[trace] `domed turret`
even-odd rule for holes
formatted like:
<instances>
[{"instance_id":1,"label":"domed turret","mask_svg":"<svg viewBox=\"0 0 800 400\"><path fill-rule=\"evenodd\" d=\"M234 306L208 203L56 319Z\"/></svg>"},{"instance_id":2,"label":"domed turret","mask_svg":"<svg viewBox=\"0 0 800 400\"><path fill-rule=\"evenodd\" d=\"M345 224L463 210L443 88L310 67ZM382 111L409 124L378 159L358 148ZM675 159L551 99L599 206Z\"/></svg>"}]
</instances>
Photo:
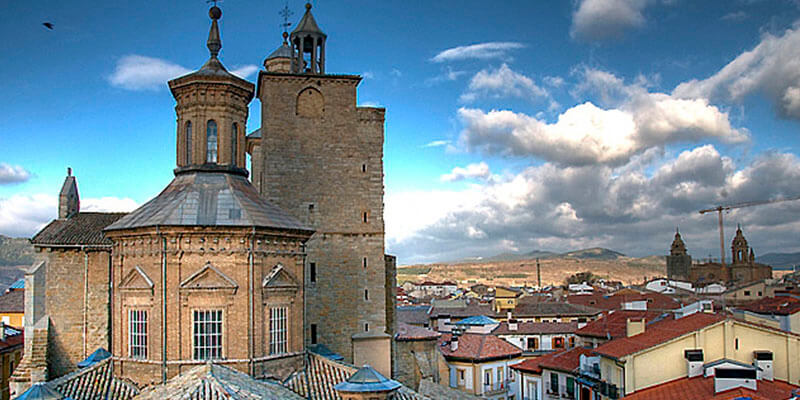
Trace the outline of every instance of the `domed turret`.
<instances>
[{"instance_id":1,"label":"domed turret","mask_svg":"<svg viewBox=\"0 0 800 400\"><path fill-rule=\"evenodd\" d=\"M288 44L287 38L289 33L285 32L283 34L283 43L265 59L264 66L267 72L282 73L290 73L291 69L293 53L292 49Z\"/></svg>"},{"instance_id":2,"label":"domed turret","mask_svg":"<svg viewBox=\"0 0 800 400\"><path fill-rule=\"evenodd\" d=\"M177 102L176 110L178 122L177 133L177 172L196 169L200 167L207 169L212 168L229 170L246 175L245 164L245 126L249 112L248 105L254 94L254 85L247 81L228 72L218 57L222 47L218 22L222 15L220 8L215 6L208 11L212 21L207 44L210 56L207 62L197 71L169 81L169 87Z\"/></svg>"}]
</instances>

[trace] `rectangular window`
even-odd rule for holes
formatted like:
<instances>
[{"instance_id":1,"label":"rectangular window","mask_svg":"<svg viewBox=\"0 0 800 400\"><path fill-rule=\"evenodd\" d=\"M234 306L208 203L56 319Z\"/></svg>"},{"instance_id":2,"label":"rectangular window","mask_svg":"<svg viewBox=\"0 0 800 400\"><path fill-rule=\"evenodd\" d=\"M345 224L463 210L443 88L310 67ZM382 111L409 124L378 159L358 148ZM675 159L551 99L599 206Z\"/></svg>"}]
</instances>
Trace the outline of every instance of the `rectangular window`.
<instances>
[{"instance_id":1,"label":"rectangular window","mask_svg":"<svg viewBox=\"0 0 800 400\"><path fill-rule=\"evenodd\" d=\"M745 290L744 292L744 296L750 296L751 294L749 290Z\"/></svg>"},{"instance_id":2,"label":"rectangular window","mask_svg":"<svg viewBox=\"0 0 800 400\"><path fill-rule=\"evenodd\" d=\"M558 394L559 392L559 383L558 374L552 373L550 375L550 388L549 392L553 394Z\"/></svg>"},{"instance_id":3,"label":"rectangular window","mask_svg":"<svg viewBox=\"0 0 800 400\"><path fill-rule=\"evenodd\" d=\"M311 283L315 283L316 281L316 272L317 274L316 267L316 263L312 261L309 265L309 279Z\"/></svg>"},{"instance_id":4,"label":"rectangular window","mask_svg":"<svg viewBox=\"0 0 800 400\"><path fill-rule=\"evenodd\" d=\"M287 352L287 307L274 307L270 309L270 354L281 354Z\"/></svg>"},{"instance_id":5,"label":"rectangular window","mask_svg":"<svg viewBox=\"0 0 800 400\"><path fill-rule=\"evenodd\" d=\"M368 289L365 289L364 292L364 300L367 301L369 300L369 296Z\"/></svg>"},{"instance_id":6,"label":"rectangular window","mask_svg":"<svg viewBox=\"0 0 800 400\"><path fill-rule=\"evenodd\" d=\"M367 268L368 264L368 262L367 257L363 257L362 262L362 264L363 268Z\"/></svg>"},{"instance_id":7,"label":"rectangular window","mask_svg":"<svg viewBox=\"0 0 800 400\"><path fill-rule=\"evenodd\" d=\"M538 338L534 337L529 337L527 340L527 346L528 350L537 350L539 347L539 342Z\"/></svg>"},{"instance_id":8,"label":"rectangular window","mask_svg":"<svg viewBox=\"0 0 800 400\"><path fill-rule=\"evenodd\" d=\"M362 217L363 223L368 223L368 212L362 212Z\"/></svg>"},{"instance_id":9,"label":"rectangular window","mask_svg":"<svg viewBox=\"0 0 800 400\"><path fill-rule=\"evenodd\" d=\"M315 324L311 324L310 327L311 344L317 344L317 325Z\"/></svg>"},{"instance_id":10,"label":"rectangular window","mask_svg":"<svg viewBox=\"0 0 800 400\"><path fill-rule=\"evenodd\" d=\"M137 359L147 359L147 311L141 310L129 310L129 357Z\"/></svg>"},{"instance_id":11,"label":"rectangular window","mask_svg":"<svg viewBox=\"0 0 800 400\"><path fill-rule=\"evenodd\" d=\"M370 324L366 323L364 325L364 331L367 332L369 331L369 325Z\"/></svg>"},{"instance_id":12,"label":"rectangular window","mask_svg":"<svg viewBox=\"0 0 800 400\"><path fill-rule=\"evenodd\" d=\"M552 348L555 349L559 349L564 348L564 338L562 337L556 337L552 338Z\"/></svg>"},{"instance_id":13,"label":"rectangular window","mask_svg":"<svg viewBox=\"0 0 800 400\"><path fill-rule=\"evenodd\" d=\"M223 313L222 310L193 310L193 360L210 360L222 358L222 317Z\"/></svg>"}]
</instances>

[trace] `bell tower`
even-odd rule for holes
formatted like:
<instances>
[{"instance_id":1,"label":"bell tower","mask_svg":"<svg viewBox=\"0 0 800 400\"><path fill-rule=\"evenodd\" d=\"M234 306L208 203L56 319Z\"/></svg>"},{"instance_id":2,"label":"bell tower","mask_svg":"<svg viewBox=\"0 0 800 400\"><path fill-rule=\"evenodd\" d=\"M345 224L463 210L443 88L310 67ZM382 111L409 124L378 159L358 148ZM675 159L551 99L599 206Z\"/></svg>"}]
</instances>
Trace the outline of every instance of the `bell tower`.
<instances>
[{"instance_id":1,"label":"bell tower","mask_svg":"<svg viewBox=\"0 0 800 400\"><path fill-rule=\"evenodd\" d=\"M296 28L291 32L290 39L293 47L292 62L292 72L298 74L325 74L325 47L327 36L318 26L311 12L312 5L308 2L305 6L306 11Z\"/></svg>"},{"instance_id":2,"label":"bell tower","mask_svg":"<svg viewBox=\"0 0 800 400\"><path fill-rule=\"evenodd\" d=\"M252 100L254 92L253 84L228 72L218 58L222 46L218 22L222 15L220 8L214 5L208 12L212 21L207 44L210 54L208 61L197 71L169 81L169 87L177 103L175 110L177 115L177 152L176 157L177 171L196 169L197 167L234 170L246 174L245 163L245 132L248 113L248 104Z\"/></svg>"}]
</instances>

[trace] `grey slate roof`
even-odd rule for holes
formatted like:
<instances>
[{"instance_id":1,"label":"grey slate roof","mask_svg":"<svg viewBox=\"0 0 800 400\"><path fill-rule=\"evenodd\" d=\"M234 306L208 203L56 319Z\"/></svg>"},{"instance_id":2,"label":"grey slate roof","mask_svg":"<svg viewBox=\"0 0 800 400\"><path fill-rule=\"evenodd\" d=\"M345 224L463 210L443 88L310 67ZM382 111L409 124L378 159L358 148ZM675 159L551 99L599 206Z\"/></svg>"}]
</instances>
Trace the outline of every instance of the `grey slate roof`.
<instances>
[{"instance_id":1,"label":"grey slate roof","mask_svg":"<svg viewBox=\"0 0 800 400\"><path fill-rule=\"evenodd\" d=\"M256 190L243 175L231 173L194 170L179 173L167 187L157 196L126 216L107 227L106 231L158 226L218 226L241 227L260 227L306 231L312 231L297 220L259 195Z\"/></svg>"},{"instance_id":2,"label":"grey slate roof","mask_svg":"<svg viewBox=\"0 0 800 400\"><path fill-rule=\"evenodd\" d=\"M432 306L422 305L424 306L397 306L395 315L396 315L398 322L423 326L430 323L430 319L428 313Z\"/></svg>"},{"instance_id":3,"label":"grey slate roof","mask_svg":"<svg viewBox=\"0 0 800 400\"><path fill-rule=\"evenodd\" d=\"M56 245L70 245L109 246L113 243L104 236L103 229L126 215L125 213L80 212L66 219L57 219L52 221L34 236L30 241L35 245L39 246Z\"/></svg>"},{"instance_id":4,"label":"grey slate roof","mask_svg":"<svg viewBox=\"0 0 800 400\"><path fill-rule=\"evenodd\" d=\"M286 388L276 383L257 380L248 375L228 367L216 364L208 363L191 369L171 379L165 384L153 386L145 390L134 399L139 400L173 399L192 400L235 400L277 399L299 400L303 398Z\"/></svg>"},{"instance_id":5,"label":"grey slate roof","mask_svg":"<svg viewBox=\"0 0 800 400\"><path fill-rule=\"evenodd\" d=\"M306 6L306 11L294 30L292 32L292 37L299 33L313 33L321 35L326 36L319 27L315 20L311 11L311 5L309 2Z\"/></svg>"},{"instance_id":6,"label":"grey slate roof","mask_svg":"<svg viewBox=\"0 0 800 400\"><path fill-rule=\"evenodd\" d=\"M266 59L283 58L292 58L292 51L287 42L283 42L283 44L270 54Z\"/></svg>"}]
</instances>

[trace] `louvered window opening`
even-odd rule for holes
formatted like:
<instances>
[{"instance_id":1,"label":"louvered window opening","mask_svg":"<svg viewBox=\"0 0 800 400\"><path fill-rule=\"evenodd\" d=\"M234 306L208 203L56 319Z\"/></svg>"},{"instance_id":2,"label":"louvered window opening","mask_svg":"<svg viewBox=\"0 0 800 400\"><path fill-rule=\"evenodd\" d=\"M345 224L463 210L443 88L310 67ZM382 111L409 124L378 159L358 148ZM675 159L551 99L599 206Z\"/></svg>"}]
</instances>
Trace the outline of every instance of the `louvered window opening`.
<instances>
[{"instance_id":1,"label":"louvered window opening","mask_svg":"<svg viewBox=\"0 0 800 400\"><path fill-rule=\"evenodd\" d=\"M287 307L274 307L270 309L270 354L281 354L287 352Z\"/></svg>"}]
</instances>

